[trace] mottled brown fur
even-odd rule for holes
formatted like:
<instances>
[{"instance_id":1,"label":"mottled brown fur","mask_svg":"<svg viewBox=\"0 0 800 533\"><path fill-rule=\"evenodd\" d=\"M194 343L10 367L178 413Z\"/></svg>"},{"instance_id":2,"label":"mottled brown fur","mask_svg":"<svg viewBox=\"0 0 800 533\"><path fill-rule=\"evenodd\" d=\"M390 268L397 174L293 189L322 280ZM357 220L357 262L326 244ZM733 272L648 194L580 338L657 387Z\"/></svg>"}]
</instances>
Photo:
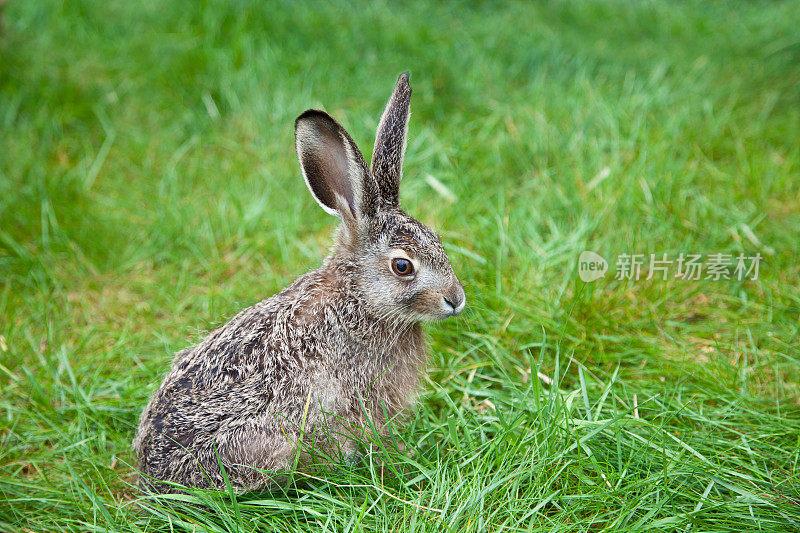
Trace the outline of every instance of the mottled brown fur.
<instances>
[{"instance_id":1,"label":"mottled brown fur","mask_svg":"<svg viewBox=\"0 0 800 533\"><path fill-rule=\"evenodd\" d=\"M405 143L405 127L397 124L407 120L410 88L406 74L401 77L379 127L380 151L374 156L385 163L370 171L348 134L333 119L320 111L309 111L298 117L298 153L306 182L321 206L343 218L336 245L319 269L303 275L283 291L243 311L198 344L178 353L169 372L144 410L134 442L143 484L159 491L173 490L160 480L191 486L222 489L225 484L220 462L236 491L259 489L271 484L273 471L314 467L310 454L298 455L301 442L343 459L352 456L370 418L379 432L412 401L425 360L425 341L420 321L456 315L464 306L464 294L435 233L401 211L398 204L399 168ZM415 263L415 277L407 279L394 275L389 267L391 257L400 252Z\"/></svg>"}]
</instances>

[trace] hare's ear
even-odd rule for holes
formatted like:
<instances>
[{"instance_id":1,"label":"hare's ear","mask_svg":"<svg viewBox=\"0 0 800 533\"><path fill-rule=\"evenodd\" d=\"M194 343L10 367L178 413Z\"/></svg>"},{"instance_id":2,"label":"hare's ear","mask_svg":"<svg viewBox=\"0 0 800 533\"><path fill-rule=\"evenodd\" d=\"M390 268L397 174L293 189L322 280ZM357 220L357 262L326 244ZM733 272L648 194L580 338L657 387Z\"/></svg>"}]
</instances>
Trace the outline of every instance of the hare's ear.
<instances>
[{"instance_id":1,"label":"hare's ear","mask_svg":"<svg viewBox=\"0 0 800 533\"><path fill-rule=\"evenodd\" d=\"M326 212L340 216L345 221L358 221L373 215L376 210L377 193L375 184L361 153L343 127L325 112L316 110L307 110L295 120L295 139L297 154L305 181L314 198Z\"/></svg>"},{"instance_id":2,"label":"hare's ear","mask_svg":"<svg viewBox=\"0 0 800 533\"><path fill-rule=\"evenodd\" d=\"M372 175L375 179L384 205L395 207L399 206L399 186L402 176L402 166L405 149L409 117L411 90L408 73L403 73L399 78L393 93L387 104L378 126L371 164Z\"/></svg>"}]
</instances>

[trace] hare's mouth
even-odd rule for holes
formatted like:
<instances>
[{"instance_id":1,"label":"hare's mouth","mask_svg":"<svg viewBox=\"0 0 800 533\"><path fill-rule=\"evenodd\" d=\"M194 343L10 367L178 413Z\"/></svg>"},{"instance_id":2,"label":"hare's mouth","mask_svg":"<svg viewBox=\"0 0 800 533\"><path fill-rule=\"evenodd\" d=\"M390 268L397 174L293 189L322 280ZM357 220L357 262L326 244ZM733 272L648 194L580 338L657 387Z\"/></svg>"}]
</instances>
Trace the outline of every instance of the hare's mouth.
<instances>
[{"instance_id":1,"label":"hare's mouth","mask_svg":"<svg viewBox=\"0 0 800 533\"><path fill-rule=\"evenodd\" d=\"M450 287L442 295L442 301L445 311L449 314L446 316L457 316L465 308L466 302L466 297L465 292L462 286L458 281L454 281Z\"/></svg>"},{"instance_id":2,"label":"hare's mouth","mask_svg":"<svg viewBox=\"0 0 800 533\"><path fill-rule=\"evenodd\" d=\"M416 294L410 300L410 304L406 308L416 316L418 320L427 321L434 321L443 320L450 317L456 316L464 310L466 303L466 299L464 291L461 285L457 281L444 289L430 289L424 290Z\"/></svg>"},{"instance_id":3,"label":"hare's mouth","mask_svg":"<svg viewBox=\"0 0 800 533\"><path fill-rule=\"evenodd\" d=\"M466 299L462 296L460 298L456 298L451 295L447 296L441 296L439 308L429 309L426 314L426 319L435 321L442 320L459 315L465 307L466 303Z\"/></svg>"},{"instance_id":4,"label":"hare's mouth","mask_svg":"<svg viewBox=\"0 0 800 533\"><path fill-rule=\"evenodd\" d=\"M456 316L461 313L465 307L466 303L465 297L462 297L460 300L452 301L447 297L443 297L443 300L445 308L448 313L448 317L451 316Z\"/></svg>"}]
</instances>

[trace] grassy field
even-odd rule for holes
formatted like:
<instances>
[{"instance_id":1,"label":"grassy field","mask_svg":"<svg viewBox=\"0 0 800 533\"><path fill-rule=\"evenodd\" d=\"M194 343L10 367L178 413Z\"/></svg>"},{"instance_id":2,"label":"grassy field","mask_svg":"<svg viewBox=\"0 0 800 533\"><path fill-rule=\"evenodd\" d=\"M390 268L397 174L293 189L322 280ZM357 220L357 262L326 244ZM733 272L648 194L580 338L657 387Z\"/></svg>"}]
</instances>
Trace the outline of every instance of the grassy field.
<instances>
[{"instance_id":1,"label":"grassy field","mask_svg":"<svg viewBox=\"0 0 800 533\"><path fill-rule=\"evenodd\" d=\"M800 7L799 3L614 2L534 4L441 3L284 5L254 2L51 2L12 0L3 4L0 58L0 531L800 531L800 246ZM383 471L372 459L313 479L297 474L283 490L255 495L194 494L206 507L143 497L133 488L135 461L130 446L139 415L175 353L243 308L273 294L324 257L334 223L307 194L293 150L293 119L308 107L323 107L342 121L369 158L377 120L399 72L411 70L414 95L402 195L406 211L437 229L467 292L467 312L429 328L431 361L418 406L396 435L413 453L394 456ZM614 280L615 257L630 254L762 254L757 280L668 279ZM610 260L612 272L594 283L581 282L576 265L582 250L594 250Z\"/></svg>"}]
</instances>

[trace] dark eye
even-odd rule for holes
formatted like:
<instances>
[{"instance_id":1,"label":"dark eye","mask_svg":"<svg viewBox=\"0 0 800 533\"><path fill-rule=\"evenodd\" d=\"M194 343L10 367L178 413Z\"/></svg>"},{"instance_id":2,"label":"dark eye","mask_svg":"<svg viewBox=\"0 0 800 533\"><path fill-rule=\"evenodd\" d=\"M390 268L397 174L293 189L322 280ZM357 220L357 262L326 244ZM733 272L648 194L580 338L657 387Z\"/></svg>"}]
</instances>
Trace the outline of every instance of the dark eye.
<instances>
[{"instance_id":1,"label":"dark eye","mask_svg":"<svg viewBox=\"0 0 800 533\"><path fill-rule=\"evenodd\" d=\"M401 258L394 258L391 263L394 273L399 276L409 276L413 273L414 269L412 264L409 260Z\"/></svg>"}]
</instances>

